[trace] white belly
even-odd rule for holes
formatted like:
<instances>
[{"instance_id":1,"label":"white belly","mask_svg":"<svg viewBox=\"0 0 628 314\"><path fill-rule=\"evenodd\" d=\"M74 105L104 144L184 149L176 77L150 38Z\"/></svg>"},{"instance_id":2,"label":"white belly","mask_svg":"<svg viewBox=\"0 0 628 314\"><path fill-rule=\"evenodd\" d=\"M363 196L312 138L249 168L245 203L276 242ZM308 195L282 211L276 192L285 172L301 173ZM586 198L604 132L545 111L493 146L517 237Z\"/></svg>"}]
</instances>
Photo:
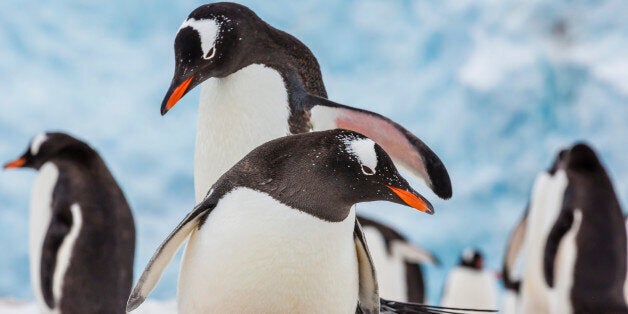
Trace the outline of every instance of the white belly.
<instances>
[{"instance_id":1,"label":"white belly","mask_svg":"<svg viewBox=\"0 0 628 314\"><path fill-rule=\"evenodd\" d=\"M276 201L265 194L244 188L239 188L223 198L202 227L192 234L185 250L180 271L178 297L180 313L355 313L358 291L358 275L357 260L353 236L355 213L354 208L344 221L336 223L327 222L284 205L278 206Z\"/></svg>"},{"instance_id":2,"label":"white belly","mask_svg":"<svg viewBox=\"0 0 628 314\"><path fill-rule=\"evenodd\" d=\"M566 314L573 313L573 308L571 304L571 292L574 280L574 272L577 255L577 250L576 239L582 220L582 212L576 208L574 215L574 220L570 229L562 238L557 251L554 263L555 286L551 293L551 312L557 314Z\"/></svg>"},{"instance_id":3,"label":"white belly","mask_svg":"<svg viewBox=\"0 0 628 314\"><path fill-rule=\"evenodd\" d=\"M46 312L50 311L44 300L41 288L41 256L45 237L48 230L52 215L51 207L52 203L52 195L58 178L59 172L56 166L52 163L48 162L41 167L34 183L31 196L29 224L30 275L32 289L38 304L42 312Z\"/></svg>"},{"instance_id":4,"label":"white belly","mask_svg":"<svg viewBox=\"0 0 628 314\"><path fill-rule=\"evenodd\" d=\"M477 271L459 267L452 270L448 277L441 305L447 307L475 308L478 309L497 309L498 305L497 290L497 286L495 278L490 272L484 271Z\"/></svg>"},{"instance_id":5,"label":"white belly","mask_svg":"<svg viewBox=\"0 0 628 314\"><path fill-rule=\"evenodd\" d=\"M549 300L549 288L545 280L543 267L545 247L548 235L562 208L564 193L568 183L564 170L558 170L553 177L546 173L540 174L537 178L532 193L528 223L525 239L525 253L523 277L521 292L521 299L522 313L548 313L550 309Z\"/></svg>"},{"instance_id":6,"label":"white belly","mask_svg":"<svg viewBox=\"0 0 628 314\"><path fill-rule=\"evenodd\" d=\"M391 256L387 252L384 239L379 231L373 227L364 227L363 230L376 271L379 288L380 297L391 300L406 302L408 297L407 292L405 261L393 251Z\"/></svg>"},{"instance_id":7,"label":"white belly","mask_svg":"<svg viewBox=\"0 0 628 314\"><path fill-rule=\"evenodd\" d=\"M202 84L199 108L199 115L195 153L195 165L194 169L195 193L197 202L201 201L213 183L225 172L254 148L270 140L289 135L288 119L290 114L287 91L281 75L273 69L257 64L252 64L225 78L215 78L209 79Z\"/></svg>"}]
</instances>

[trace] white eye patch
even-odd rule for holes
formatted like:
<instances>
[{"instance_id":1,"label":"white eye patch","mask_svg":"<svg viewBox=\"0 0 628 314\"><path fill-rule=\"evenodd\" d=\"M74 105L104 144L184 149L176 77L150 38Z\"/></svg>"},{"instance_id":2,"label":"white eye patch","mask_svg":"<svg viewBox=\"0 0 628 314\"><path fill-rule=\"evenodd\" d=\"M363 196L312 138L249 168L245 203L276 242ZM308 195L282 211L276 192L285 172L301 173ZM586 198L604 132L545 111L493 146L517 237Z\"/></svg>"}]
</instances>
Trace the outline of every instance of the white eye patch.
<instances>
[{"instance_id":1,"label":"white eye patch","mask_svg":"<svg viewBox=\"0 0 628 314\"><path fill-rule=\"evenodd\" d=\"M369 175L375 174L376 169L378 161L377 156L375 149L375 142L370 139L357 139L353 138L355 139L346 140L345 143L347 147L347 152L355 156L360 164L362 165L362 170L364 174Z\"/></svg>"},{"instance_id":2,"label":"white eye patch","mask_svg":"<svg viewBox=\"0 0 628 314\"><path fill-rule=\"evenodd\" d=\"M197 20L192 18L183 22L179 30L180 30L186 27L190 27L197 31L199 35L201 43L201 47L203 54L203 59L210 59L214 57L216 53L215 44L218 36L219 30L220 25L213 19L207 19Z\"/></svg>"},{"instance_id":3,"label":"white eye patch","mask_svg":"<svg viewBox=\"0 0 628 314\"><path fill-rule=\"evenodd\" d=\"M35 136L32 141L30 149L31 155L37 155L39 151L42 144L47 140L47 136L44 132Z\"/></svg>"}]
</instances>

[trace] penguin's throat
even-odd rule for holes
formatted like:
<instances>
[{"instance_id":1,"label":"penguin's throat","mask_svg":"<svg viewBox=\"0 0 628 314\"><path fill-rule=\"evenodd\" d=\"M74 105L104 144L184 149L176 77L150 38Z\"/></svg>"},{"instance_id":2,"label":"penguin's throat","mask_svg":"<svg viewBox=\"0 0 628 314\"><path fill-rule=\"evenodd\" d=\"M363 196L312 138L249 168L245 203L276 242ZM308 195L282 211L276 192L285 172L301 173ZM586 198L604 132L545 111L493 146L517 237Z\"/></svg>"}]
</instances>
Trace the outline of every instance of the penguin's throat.
<instances>
[{"instance_id":1,"label":"penguin's throat","mask_svg":"<svg viewBox=\"0 0 628 314\"><path fill-rule=\"evenodd\" d=\"M195 189L197 201L201 200L213 183L225 172L254 148L270 140L290 134L288 121L290 114L287 91L281 74L274 69L260 64L252 64L226 77L209 79L202 84L199 108L199 115L195 154Z\"/></svg>"}]
</instances>

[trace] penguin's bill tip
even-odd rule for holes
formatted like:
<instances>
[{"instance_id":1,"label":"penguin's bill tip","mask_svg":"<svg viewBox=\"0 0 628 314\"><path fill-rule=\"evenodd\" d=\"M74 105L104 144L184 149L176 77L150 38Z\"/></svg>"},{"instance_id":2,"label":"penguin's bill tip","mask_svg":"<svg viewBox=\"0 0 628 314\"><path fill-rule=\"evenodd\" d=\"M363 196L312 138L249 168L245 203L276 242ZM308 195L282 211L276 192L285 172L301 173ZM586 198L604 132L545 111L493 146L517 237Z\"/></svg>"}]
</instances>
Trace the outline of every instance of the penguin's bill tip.
<instances>
[{"instance_id":1,"label":"penguin's bill tip","mask_svg":"<svg viewBox=\"0 0 628 314\"><path fill-rule=\"evenodd\" d=\"M175 106L178 101L183 97L188 90L191 83L194 77L195 76L191 76L173 89L171 86L171 91L167 94L162 105L161 110L161 114L164 115Z\"/></svg>"},{"instance_id":2,"label":"penguin's bill tip","mask_svg":"<svg viewBox=\"0 0 628 314\"><path fill-rule=\"evenodd\" d=\"M134 292L129 298L127 302L126 311L127 313L131 312L136 309L145 301L145 297L144 297L140 295L136 295Z\"/></svg>"},{"instance_id":3,"label":"penguin's bill tip","mask_svg":"<svg viewBox=\"0 0 628 314\"><path fill-rule=\"evenodd\" d=\"M22 157L7 163L2 167L5 169L7 169L20 168L24 166L26 162L26 159Z\"/></svg>"},{"instance_id":4,"label":"penguin's bill tip","mask_svg":"<svg viewBox=\"0 0 628 314\"><path fill-rule=\"evenodd\" d=\"M434 210L431 204L413 193L400 188L398 188L391 186L387 186L390 190L400 198L406 205L416 209L422 212L432 215L434 214Z\"/></svg>"}]
</instances>

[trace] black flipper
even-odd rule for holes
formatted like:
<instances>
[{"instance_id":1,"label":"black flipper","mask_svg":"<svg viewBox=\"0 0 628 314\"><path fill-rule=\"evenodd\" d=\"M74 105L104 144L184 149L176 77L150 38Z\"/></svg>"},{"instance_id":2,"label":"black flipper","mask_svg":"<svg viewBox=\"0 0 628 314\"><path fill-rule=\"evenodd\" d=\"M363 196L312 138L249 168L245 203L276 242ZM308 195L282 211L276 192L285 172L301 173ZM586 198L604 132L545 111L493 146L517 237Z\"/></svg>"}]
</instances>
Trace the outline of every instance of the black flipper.
<instances>
[{"instance_id":1,"label":"black flipper","mask_svg":"<svg viewBox=\"0 0 628 314\"><path fill-rule=\"evenodd\" d=\"M558 218L550 232L546 243L544 257L544 273L545 279L550 288L554 286L554 264L556 256L561 240L571 228L574 220L574 211L570 208L562 208Z\"/></svg>"},{"instance_id":2,"label":"black flipper","mask_svg":"<svg viewBox=\"0 0 628 314\"><path fill-rule=\"evenodd\" d=\"M72 224L72 215L69 206L62 205L57 202L53 202L52 215L49 227L44 240L41 255L40 268L41 288L44 299L49 308L54 308L55 304L54 292L53 291L55 270L57 266L57 258L58 252L64 240L70 232Z\"/></svg>"},{"instance_id":3,"label":"black flipper","mask_svg":"<svg viewBox=\"0 0 628 314\"><path fill-rule=\"evenodd\" d=\"M386 117L376 113L339 104L324 98L309 94L301 95L301 103L305 108L310 110L310 120L315 131L319 131L337 128L346 129L358 132L374 140L391 156L396 163L420 178L430 187L435 194L444 199L452 197L452 190L450 178L444 165L437 155L422 141L402 126Z\"/></svg>"},{"instance_id":4,"label":"black flipper","mask_svg":"<svg viewBox=\"0 0 628 314\"><path fill-rule=\"evenodd\" d=\"M370 314L379 312L379 296L378 287L375 270L364 236L361 226L356 218L354 230L354 239L356 247L356 253L358 260L359 282L358 309L358 313Z\"/></svg>"}]
</instances>

